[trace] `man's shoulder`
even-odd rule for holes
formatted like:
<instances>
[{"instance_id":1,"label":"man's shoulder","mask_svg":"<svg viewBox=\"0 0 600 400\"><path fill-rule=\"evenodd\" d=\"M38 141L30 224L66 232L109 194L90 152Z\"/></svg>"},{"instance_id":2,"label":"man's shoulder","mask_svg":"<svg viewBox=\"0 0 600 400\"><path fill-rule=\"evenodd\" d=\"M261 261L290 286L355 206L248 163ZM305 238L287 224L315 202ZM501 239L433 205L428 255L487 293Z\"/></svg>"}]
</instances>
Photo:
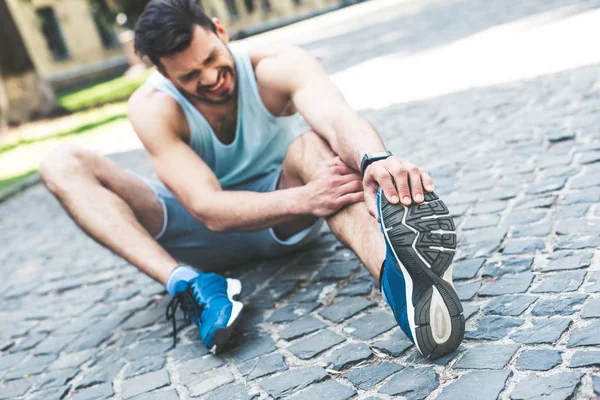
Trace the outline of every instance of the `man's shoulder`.
<instances>
[{"instance_id":1,"label":"man's shoulder","mask_svg":"<svg viewBox=\"0 0 600 400\"><path fill-rule=\"evenodd\" d=\"M169 95L158 90L148 83L144 83L130 97L128 103L128 117L138 135L143 134L143 126L167 126L171 127L177 132L181 132L185 124L185 117L181 108L175 99Z\"/></svg>"}]
</instances>

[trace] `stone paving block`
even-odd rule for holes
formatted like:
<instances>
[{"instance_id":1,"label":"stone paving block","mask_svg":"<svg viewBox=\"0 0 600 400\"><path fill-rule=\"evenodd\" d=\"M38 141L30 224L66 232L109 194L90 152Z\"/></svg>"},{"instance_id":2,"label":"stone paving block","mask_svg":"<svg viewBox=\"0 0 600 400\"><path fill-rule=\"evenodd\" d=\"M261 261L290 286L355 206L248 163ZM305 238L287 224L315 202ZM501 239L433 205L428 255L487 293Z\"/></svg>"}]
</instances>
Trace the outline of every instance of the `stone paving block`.
<instances>
[{"instance_id":1,"label":"stone paving block","mask_svg":"<svg viewBox=\"0 0 600 400\"><path fill-rule=\"evenodd\" d=\"M477 203L471 210L472 215L483 214L488 214L501 213L506 207L507 203L504 201L495 200L497 201L486 201Z\"/></svg>"},{"instance_id":2,"label":"stone paving block","mask_svg":"<svg viewBox=\"0 0 600 400\"><path fill-rule=\"evenodd\" d=\"M368 346L363 343L352 343L354 344L349 344L334 351L326 360L330 370L331 369L337 371L345 369L363 361L370 359L373 354Z\"/></svg>"},{"instance_id":3,"label":"stone paving block","mask_svg":"<svg viewBox=\"0 0 600 400\"><path fill-rule=\"evenodd\" d=\"M31 383L26 379L20 379L18 380L13 380L5 382L2 384L0 384L0 398L6 399L10 399L15 398L24 394L31 387Z\"/></svg>"},{"instance_id":4,"label":"stone paving block","mask_svg":"<svg viewBox=\"0 0 600 400\"><path fill-rule=\"evenodd\" d=\"M497 226L500 220L500 215L479 215L475 216L469 218L466 223L462 225L461 229L466 231L467 230L472 230L489 227L493 227Z\"/></svg>"},{"instance_id":5,"label":"stone paving block","mask_svg":"<svg viewBox=\"0 0 600 400\"><path fill-rule=\"evenodd\" d=\"M519 381L511 394L511 398L517 400L543 399L554 400L561 400L571 398L576 388L579 384L583 374L574 372L563 372L563 373L547 376L540 376L530 375L525 377Z\"/></svg>"},{"instance_id":6,"label":"stone paving block","mask_svg":"<svg viewBox=\"0 0 600 400\"><path fill-rule=\"evenodd\" d=\"M45 371L51 363L52 363L57 359L57 355L43 355L39 356L34 356L20 363L11 369L4 377L4 379L15 379L22 378L26 376L32 376L37 375Z\"/></svg>"},{"instance_id":7,"label":"stone paving block","mask_svg":"<svg viewBox=\"0 0 600 400\"><path fill-rule=\"evenodd\" d=\"M247 379L250 381L259 378L278 372L283 371L288 369L287 364L286 364L282 355L278 353L273 354L261 357L256 360L247 361L249 365L248 368ZM240 370L241 373L241 367Z\"/></svg>"},{"instance_id":8,"label":"stone paving block","mask_svg":"<svg viewBox=\"0 0 600 400\"><path fill-rule=\"evenodd\" d=\"M479 290L479 296L497 296L507 294L523 293L527 291L533 280L533 273L528 272L517 274L507 274L495 281L487 283Z\"/></svg>"},{"instance_id":9,"label":"stone paving block","mask_svg":"<svg viewBox=\"0 0 600 400\"><path fill-rule=\"evenodd\" d=\"M583 282L586 272L577 270L578 271L567 271L543 275L538 285L531 290L532 293L556 293L571 292L577 290Z\"/></svg>"},{"instance_id":10,"label":"stone paving block","mask_svg":"<svg viewBox=\"0 0 600 400\"><path fill-rule=\"evenodd\" d=\"M78 391L73 395L72 399L77 400L101 400L111 398L114 394L113 387L111 383L105 383L88 388Z\"/></svg>"},{"instance_id":11,"label":"stone paving block","mask_svg":"<svg viewBox=\"0 0 600 400\"><path fill-rule=\"evenodd\" d=\"M147 341L142 341L137 343L129 349L125 357L129 361L133 361L138 360L144 357L152 356L157 355L161 356L167 353L173 346L173 340L149 340Z\"/></svg>"},{"instance_id":12,"label":"stone paving block","mask_svg":"<svg viewBox=\"0 0 600 400\"><path fill-rule=\"evenodd\" d=\"M67 386L61 386L39 391L31 392L27 395L27 400L60 400L66 397L67 391L68 393L69 387Z\"/></svg>"},{"instance_id":13,"label":"stone paving block","mask_svg":"<svg viewBox=\"0 0 600 400\"><path fill-rule=\"evenodd\" d=\"M481 286L481 282L458 282L454 284L458 297L462 301L467 301L473 298L478 292Z\"/></svg>"},{"instance_id":14,"label":"stone paving block","mask_svg":"<svg viewBox=\"0 0 600 400\"><path fill-rule=\"evenodd\" d=\"M318 312L319 314L325 318L335 323L339 323L363 310L376 305L374 301L359 297L349 297L340 299L333 304Z\"/></svg>"},{"instance_id":15,"label":"stone paving block","mask_svg":"<svg viewBox=\"0 0 600 400\"><path fill-rule=\"evenodd\" d=\"M27 352L19 352L17 353L7 354L0 356L0 371L5 370L12 368L21 362L27 356Z\"/></svg>"},{"instance_id":16,"label":"stone paving block","mask_svg":"<svg viewBox=\"0 0 600 400\"><path fill-rule=\"evenodd\" d=\"M190 396L195 397L201 396L214 390L235 380L234 376L227 369L220 369L197 375L196 380L186 385L188 387Z\"/></svg>"},{"instance_id":17,"label":"stone paving block","mask_svg":"<svg viewBox=\"0 0 600 400\"><path fill-rule=\"evenodd\" d=\"M593 151L589 152L586 152L581 154L578 160L580 164L589 164L596 163L600 161L600 152L598 151Z\"/></svg>"},{"instance_id":18,"label":"stone paving block","mask_svg":"<svg viewBox=\"0 0 600 400\"><path fill-rule=\"evenodd\" d=\"M553 218L559 219L570 218L579 218L584 217L587 213L591 205L583 203L583 204L566 205L558 207L553 213Z\"/></svg>"},{"instance_id":19,"label":"stone paving block","mask_svg":"<svg viewBox=\"0 0 600 400\"><path fill-rule=\"evenodd\" d=\"M586 295L574 294L564 296L558 298L546 300L539 300L534 307L531 312L533 316L571 315L580 309L586 298Z\"/></svg>"},{"instance_id":20,"label":"stone paving block","mask_svg":"<svg viewBox=\"0 0 600 400\"><path fill-rule=\"evenodd\" d=\"M513 372L506 370L475 370L467 373L459 378L458 380L443 388L437 399L440 400L453 400L457 399L466 400L496 400L503 389L506 381Z\"/></svg>"},{"instance_id":21,"label":"stone paving block","mask_svg":"<svg viewBox=\"0 0 600 400\"><path fill-rule=\"evenodd\" d=\"M409 399L421 400L429 396L439 385L438 375L432 368L415 368L407 367L395 375L390 379L379 389L379 393L395 396L403 396Z\"/></svg>"},{"instance_id":22,"label":"stone paving block","mask_svg":"<svg viewBox=\"0 0 600 400\"><path fill-rule=\"evenodd\" d=\"M36 346L33 352L35 355L50 354L57 354L76 338L79 335L75 334L56 336L53 334L41 342L38 346Z\"/></svg>"},{"instance_id":23,"label":"stone paving block","mask_svg":"<svg viewBox=\"0 0 600 400\"><path fill-rule=\"evenodd\" d=\"M519 355L515 365L517 369L524 370L529 370L546 371L553 368L562 362L561 352L558 350L532 349L523 352Z\"/></svg>"},{"instance_id":24,"label":"stone paving block","mask_svg":"<svg viewBox=\"0 0 600 400\"><path fill-rule=\"evenodd\" d=\"M62 369L81 366L82 364L91 359L96 352L95 348L83 351L74 353L62 353L56 361L50 365L49 369Z\"/></svg>"},{"instance_id":25,"label":"stone paving block","mask_svg":"<svg viewBox=\"0 0 600 400\"><path fill-rule=\"evenodd\" d=\"M600 376L592 376L592 382L593 386L594 394L599 395L600 395Z\"/></svg>"},{"instance_id":26,"label":"stone paving block","mask_svg":"<svg viewBox=\"0 0 600 400\"><path fill-rule=\"evenodd\" d=\"M573 347L595 345L600 345L600 335L598 335L600 328L600 320L594 320L593 322L583 327L579 327L572 330L567 346L569 348Z\"/></svg>"},{"instance_id":27,"label":"stone paving block","mask_svg":"<svg viewBox=\"0 0 600 400\"><path fill-rule=\"evenodd\" d=\"M358 267L358 263L355 261L350 261L348 262L337 262L329 263L318 273L314 279L317 282L327 280L340 280L349 278L352 274Z\"/></svg>"},{"instance_id":28,"label":"stone paving block","mask_svg":"<svg viewBox=\"0 0 600 400\"><path fill-rule=\"evenodd\" d=\"M518 210L522 209L541 208L549 208L555 203L557 196L553 195L545 195L542 197L532 197L534 198L529 197L525 199L521 202L515 203L515 209Z\"/></svg>"},{"instance_id":29,"label":"stone paving block","mask_svg":"<svg viewBox=\"0 0 600 400\"><path fill-rule=\"evenodd\" d=\"M266 321L273 323L278 323L291 322L296 320L303 316L308 314L320 306L318 303L291 303L275 310L271 316Z\"/></svg>"},{"instance_id":30,"label":"stone paving block","mask_svg":"<svg viewBox=\"0 0 600 400\"><path fill-rule=\"evenodd\" d=\"M299 358L304 360L309 359L346 340L346 339L338 335L327 329L321 331L310 337L304 339L288 347L287 350Z\"/></svg>"},{"instance_id":31,"label":"stone paving block","mask_svg":"<svg viewBox=\"0 0 600 400\"><path fill-rule=\"evenodd\" d=\"M600 272L593 271L595 272L589 272L587 275L587 281L588 282L584 283L583 288L584 292L589 293L596 293L600 292Z\"/></svg>"},{"instance_id":32,"label":"stone paving block","mask_svg":"<svg viewBox=\"0 0 600 400\"><path fill-rule=\"evenodd\" d=\"M546 343L550 344L555 343L558 339L568 328L571 323L571 319L555 317L555 318L536 319L532 321L533 325L531 328L522 329L515 332L510 335L510 339L516 342L526 344L539 344Z\"/></svg>"},{"instance_id":33,"label":"stone paving block","mask_svg":"<svg viewBox=\"0 0 600 400\"><path fill-rule=\"evenodd\" d=\"M339 291L338 296L359 296L366 295L370 294L372 290L375 282L371 279L367 280L360 280L349 284Z\"/></svg>"},{"instance_id":34,"label":"stone paving block","mask_svg":"<svg viewBox=\"0 0 600 400\"><path fill-rule=\"evenodd\" d=\"M554 250L577 250L589 248L596 248L600 247L600 236L596 235L568 235L566 236L559 236L559 239L554 248Z\"/></svg>"},{"instance_id":35,"label":"stone paving block","mask_svg":"<svg viewBox=\"0 0 600 400\"><path fill-rule=\"evenodd\" d=\"M312 367L295 368L272 377L265 378L260 382L260 386L271 396L276 399L295 393L301 390L311 384L323 381L329 377L327 373L320 367L316 366L310 366Z\"/></svg>"},{"instance_id":36,"label":"stone paving block","mask_svg":"<svg viewBox=\"0 0 600 400\"><path fill-rule=\"evenodd\" d=\"M571 359L570 366L571 368L584 367L596 367L600 366L600 351L578 351L573 354Z\"/></svg>"},{"instance_id":37,"label":"stone paving block","mask_svg":"<svg viewBox=\"0 0 600 400\"><path fill-rule=\"evenodd\" d=\"M403 369L404 367L398 364L383 361L385 362L377 362L369 365L356 368L343 375L343 377L350 381L357 388L364 390L368 390L389 376Z\"/></svg>"},{"instance_id":38,"label":"stone paving block","mask_svg":"<svg viewBox=\"0 0 600 400\"><path fill-rule=\"evenodd\" d=\"M542 223L535 224L529 224L515 227L512 232L512 237L516 239L532 237L545 237L552 233L553 227L553 223Z\"/></svg>"},{"instance_id":39,"label":"stone paving block","mask_svg":"<svg viewBox=\"0 0 600 400\"><path fill-rule=\"evenodd\" d=\"M507 226L527 226L538 222L542 220L546 217L547 213L545 210L521 210L519 211L513 211L503 220L503 224Z\"/></svg>"},{"instance_id":40,"label":"stone paving block","mask_svg":"<svg viewBox=\"0 0 600 400\"><path fill-rule=\"evenodd\" d=\"M50 371L38 377L35 383L36 390L47 389L55 387L61 387L67 384L71 380L79 373L79 369L75 368L52 371Z\"/></svg>"},{"instance_id":41,"label":"stone paving block","mask_svg":"<svg viewBox=\"0 0 600 400\"><path fill-rule=\"evenodd\" d=\"M298 289L294 294L287 302L292 303L315 302L318 298L322 291L327 287L331 285L331 283L322 283L312 284Z\"/></svg>"},{"instance_id":42,"label":"stone paving block","mask_svg":"<svg viewBox=\"0 0 600 400\"><path fill-rule=\"evenodd\" d=\"M485 258L478 258L474 259L468 260L458 262L453 265L453 280L471 279L475 277L483 264L485 262Z\"/></svg>"},{"instance_id":43,"label":"stone paving block","mask_svg":"<svg viewBox=\"0 0 600 400\"><path fill-rule=\"evenodd\" d=\"M587 302L585 304L580 314L582 318L600 318L600 298L589 298Z\"/></svg>"},{"instance_id":44,"label":"stone paving block","mask_svg":"<svg viewBox=\"0 0 600 400\"><path fill-rule=\"evenodd\" d=\"M389 330L398 325L393 316L387 313L379 311L375 311L366 314L347 325L343 330L362 340L366 340L371 339Z\"/></svg>"},{"instance_id":45,"label":"stone paving block","mask_svg":"<svg viewBox=\"0 0 600 400\"><path fill-rule=\"evenodd\" d=\"M180 379L185 383L197 380L198 376L206 372L219 367L225 364L225 360L222 358L211 354L207 356L186 361L178 365L177 368L180 374Z\"/></svg>"},{"instance_id":46,"label":"stone paving block","mask_svg":"<svg viewBox=\"0 0 600 400\"><path fill-rule=\"evenodd\" d=\"M131 362L126 368L124 372L124 378L126 379L135 376L159 370L163 368L165 364L166 360L164 355L157 356L152 356L137 360Z\"/></svg>"},{"instance_id":47,"label":"stone paving block","mask_svg":"<svg viewBox=\"0 0 600 400\"><path fill-rule=\"evenodd\" d=\"M473 315L476 314L479 310L479 306L476 306L470 303L463 303L463 315L466 321L467 320Z\"/></svg>"},{"instance_id":48,"label":"stone paving block","mask_svg":"<svg viewBox=\"0 0 600 400\"><path fill-rule=\"evenodd\" d=\"M593 258L593 253L586 251L581 251L577 252L573 251L555 251L548 256L548 263L540 269L545 272L552 271L578 269L588 267L591 265Z\"/></svg>"},{"instance_id":49,"label":"stone paving block","mask_svg":"<svg viewBox=\"0 0 600 400\"><path fill-rule=\"evenodd\" d=\"M486 262L482 272L482 277L492 277L496 278L508 274L512 274L521 272L530 271L534 260L533 256L521 257L506 257L499 260L491 261Z\"/></svg>"},{"instance_id":50,"label":"stone paving block","mask_svg":"<svg viewBox=\"0 0 600 400\"><path fill-rule=\"evenodd\" d=\"M335 381L330 380L325 382L317 384L294 396L290 397L290 400L312 400L317 399L340 400L346 400L351 398L356 394L356 390L341 384Z\"/></svg>"},{"instance_id":51,"label":"stone paving block","mask_svg":"<svg viewBox=\"0 0 600 400\"><path fill-rule=\"evenodd\" d=\"M280 331L279 335L281 339L288 340L292 340L298 338L302 336L320 329L326 326L323 322L312 316L308 315L301 318L293 322L286 326Z\"/></svg>"},{"instance_id":52,"label":"stone paving block","mask_svg":"<svg viewBox=\"0 0 600 400\"><path fill-rule=\"evenodd\" d=\"M47 338L48 334L46 332L30 334L22 340L17 344L11 348L10 352L17 352L30 350L36 346L41 342ZM4 351L3 350L0 345L0 351Z\"/></svg>"},{"instance_id":53,"label":"stone paving block","mask_svg":"<svg viewBox=\"0 0 600 400\"><path fill-rule=\"evenodd\" d=\"M173 359L177 362L182 362L191 359L200 357L209 353L208 349L199 343L193 343L191 344L183 345L179 345L171 351L171 355Z\"/></svg>"},{"instance_id":54,"label":"stone paving block","mask_svg":"<svg viewBox=\"0 0 600 400\"><path fill-rule=\"evenodd\" d=\"M242 384L231 384L219 388L210 393L206 398L206 400L250 400L254 399L258 397L258 393L254 392L248 392L251 390Z\"/></svg>"},{"instance_id":55,"label":"stone paving block","mask_svg":"<svg viewBox=\"0 0 600 400\"><path fill-rule=\"evenodd\" d=\"M132 398L134 400L179 400L180 398L177 393L175 389L169 389L165 390L159 390L147 393L141 394Z\"/></svg>"},{"instance_id":56,"label":"stone paving block","mask_svg":"<svg viewBox=\"0 0 600 400\"><path fill-rule=\"evenodd\" d=\"M373 343L373 347L378 350L393 357L398 357L404 353L405 351L413 346L413 344L407 337L402 330L398 329L387 339L383 340L379 340Z\"/></svg>"},{"instance_id":57,"label":"stone paving block","mask_svg":"<svg viewBox=\"0 0 600 400\"><path fill-rule=\"evenodd\" d=\"M505 255L523 255L534 254L538 251L542 251L545 247L545 242L543 239L533 238L529 238L527 239L513 239L506 242L502 253Z\"/></svg>"},{"instance_id":58,"label":"stone paving block","mask_svg":"<svg viewBox=\"0 0 600 400\"><path fill-rule=\"evenodd\" d=\"M276 349L275 341L269 336L262 336L257 338L250 338L240 343L238 347L232 351L231 355L240 363L271 352Z\"/></svg>"},{"instance_id":59,"label":"stone paving block","mask_svg":"<svg viewBox=\"0 0 600 400\"><path fill-rule=\"evenodd\" d=\"M505 295L494 298L484 307L483 312L485 314L490 314L512 316L520 316L532 303L536 301L537 297L533 296L517 294L518 295Z\"/></svg>"},{"instance_id":60,"label":"stone paving block","mask_svg":"<svg viewBox=\"0 0 600 400\"><path fill-rule=\"evenodd\" d=\"M523 319L510 318L508 317L490 316L492 317L483 317L478 323L476 330L467 330L465 333L465 338L469 339L488 340L498 340L504 337L513 329L520 326L524 323Z\"/></svg>"},{"instance_id":61,"label":"stone paving block","mask_svg":"<svg viewBox=\"0 0 600 400\"><path fill-rule=\"evenodd\" d=\"M462 357L454 366L454 368L467 369L502 369L510 360L519 348L519 344L509 344L505 345L499 344L486 344L482 345L478 345L466 351Z\"/></svg>"},{"instance_id":62,"label":"stone paving block","mask_svg":"<svg viewBox=\"0 0 600 400\"><path fill-rule=\"evenodd\" d=\"M123 391L121 395L123 399L128 399L144 393L149 392L161 388L170 384L170 379L167 370L161 370L141 375L128 379L123 382Z\"/></svg>"}]
</instances>

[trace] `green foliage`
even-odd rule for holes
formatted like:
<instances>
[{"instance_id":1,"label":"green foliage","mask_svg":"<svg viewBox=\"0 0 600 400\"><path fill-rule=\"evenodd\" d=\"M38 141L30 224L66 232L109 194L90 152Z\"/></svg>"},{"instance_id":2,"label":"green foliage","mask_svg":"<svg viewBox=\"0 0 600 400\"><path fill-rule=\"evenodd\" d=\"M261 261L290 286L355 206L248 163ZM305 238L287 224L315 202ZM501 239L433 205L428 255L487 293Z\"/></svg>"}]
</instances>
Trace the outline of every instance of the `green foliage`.
<instances>
[{"instance_id":1,"label":"green foliage","mask_svg":"<svg viewBox=\"0 0 600 400\"><path fill-rule=\"evenodd\" d=\"M106 104L127 100L139 86L141 86L151 71L147 73L138 75L131 77L121 77L89 87L64 94L59 96L58 100L61 106L72 112L94 108Z\"/></svg>"}]
</instances>

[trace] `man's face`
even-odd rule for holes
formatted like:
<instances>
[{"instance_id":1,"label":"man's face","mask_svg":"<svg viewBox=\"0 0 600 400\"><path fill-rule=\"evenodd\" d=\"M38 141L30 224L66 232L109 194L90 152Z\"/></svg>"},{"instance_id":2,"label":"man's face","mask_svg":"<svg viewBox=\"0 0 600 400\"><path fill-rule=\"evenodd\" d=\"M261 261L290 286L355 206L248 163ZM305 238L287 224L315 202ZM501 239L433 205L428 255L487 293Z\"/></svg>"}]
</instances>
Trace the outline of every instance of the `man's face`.
<instances>
[{"instance_id":1,"label":"man's face","mask_svg":"<svg viewBox=\"0 0 600 400\"><path fill-rule=\"evenodd\" d=\"M233 57L226 44L229 38L218 30L218 35L213 32L196 25L193 32L193 36L190 46L185 50L168 57L161 58L163 73L178 89L199 101L211 104L226 104L233 98L236 91L236 70Z\"/></svg>"}]
</instances>

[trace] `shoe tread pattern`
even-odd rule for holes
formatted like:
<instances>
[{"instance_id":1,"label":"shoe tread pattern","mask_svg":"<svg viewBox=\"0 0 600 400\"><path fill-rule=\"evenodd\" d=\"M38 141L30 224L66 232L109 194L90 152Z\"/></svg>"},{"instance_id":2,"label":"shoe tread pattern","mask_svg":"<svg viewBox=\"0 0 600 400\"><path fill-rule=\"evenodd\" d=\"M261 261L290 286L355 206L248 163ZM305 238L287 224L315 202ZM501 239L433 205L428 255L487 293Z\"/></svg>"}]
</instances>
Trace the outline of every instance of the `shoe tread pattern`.
<instances>
[{"instance_id":1,"label":"shoe tread pattern","mask_svg":"<svg viewBox=\"0 0 600 400\"><path fill-rule=\"evenodd\" d=\"M413 283L412 303L415 309L416 339L425 358L438 358L455 350L462 341L464 334L464 319L462 306L455 291L450 284L442 278L452 261L456 244L455 225L445 204L433 193L425 194L425 202L407 207L388 203L386 197L382 196L382 214L391 244L403 265L410 275ZM449 339L443 344L435 343L430 325L430 309L433 290L433 285L438 290L448 310L450 316L452 329ZM406 212L405 225L402 221ZM445 232L441 233L432 233L440 230ZM431 267L424 263L423 258Z\"/></svg>"}]
</instances>

